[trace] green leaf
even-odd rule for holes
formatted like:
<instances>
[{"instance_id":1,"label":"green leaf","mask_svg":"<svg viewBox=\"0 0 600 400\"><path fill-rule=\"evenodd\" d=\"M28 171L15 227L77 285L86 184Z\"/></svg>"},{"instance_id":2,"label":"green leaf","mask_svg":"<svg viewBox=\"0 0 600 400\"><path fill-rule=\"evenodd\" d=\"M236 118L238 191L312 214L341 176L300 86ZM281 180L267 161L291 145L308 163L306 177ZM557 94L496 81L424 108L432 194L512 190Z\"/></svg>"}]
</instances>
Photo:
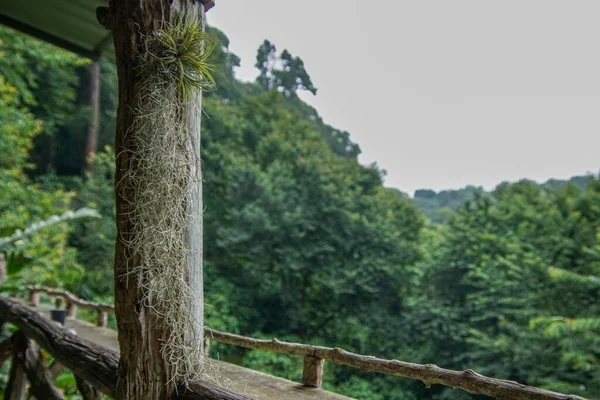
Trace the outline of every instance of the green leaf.
<instances>
[{"instance_id":1,"label":"green leaf","mask_svg":"<svg viewBox=\"0 0 600 400\"><path fill-rule=\"evenodd\" d=\"M0 238L7 237L7 236L11 236L19 229L23 229L21 228L23 227L14 225L12 226L8 226L0 227Z\"/></svg>"},{"instance_id":2,"label":"green leaf","mask_svg":"<svg viewBox=\"0 0 600 400\"><path fill-rule=\"evenodd\" d=\"M23 252L9 252L6 257L7 265L7 273L9 276L18 274L22 269L32 264L34 260L34 258L27 254Z\"/></svg>"}]
</instances>

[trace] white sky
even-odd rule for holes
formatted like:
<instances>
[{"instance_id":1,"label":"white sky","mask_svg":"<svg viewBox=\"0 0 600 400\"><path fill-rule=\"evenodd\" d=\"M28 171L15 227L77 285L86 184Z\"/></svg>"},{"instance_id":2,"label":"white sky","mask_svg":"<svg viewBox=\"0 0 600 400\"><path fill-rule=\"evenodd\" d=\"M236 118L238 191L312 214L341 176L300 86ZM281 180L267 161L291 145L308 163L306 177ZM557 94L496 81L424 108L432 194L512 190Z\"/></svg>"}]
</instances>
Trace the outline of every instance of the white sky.
<instances>
[{"instance_id":1,"label":"white sky","mask_svg":"<svg viewBox=\"0 0 600 400\"><path fill-rule=\"evenodd\" d=\"M254 65L257 48L265 38L302 59L318 91L316 98L309 93L301 96L317 109L327 123L350 132L352 140L361 146L363 153L360 157L362 164L375 161L388 172L385 184L411 194L417 188L450 189L472 184L492 188L501 181L527 178L543 181L551 177L562 178L598 171L600 167L600 12L600 0L513 0L493 1L471 0L323 0L311 2L284 0L218 0L208 15L209 23L223 30L231 40L230 49L243 59L237 76L248 81L256 76Z\"/></svg>"}]
</instances>

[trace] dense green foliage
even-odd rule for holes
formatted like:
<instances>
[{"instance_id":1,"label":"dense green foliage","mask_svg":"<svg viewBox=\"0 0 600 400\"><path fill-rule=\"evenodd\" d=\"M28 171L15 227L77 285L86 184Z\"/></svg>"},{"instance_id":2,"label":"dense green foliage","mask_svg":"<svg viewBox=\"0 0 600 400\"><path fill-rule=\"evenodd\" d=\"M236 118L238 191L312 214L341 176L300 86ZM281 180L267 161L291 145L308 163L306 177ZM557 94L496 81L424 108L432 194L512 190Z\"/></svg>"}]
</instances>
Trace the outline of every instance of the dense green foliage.
<instances>
[{"instance_id":1,"label":"dense green foliage","mask_svg":"<svg viewBox=\"0 0 600 400\"><path fill-rule=\"evenodd\" d=\"M600 179L590 176L573 183L553 181L542 186L530 181L502 184L489 193L474 187L445 192L417 191L415 199L382 185L383 172L375 165L363 166L358 163L359 146L351 141L348 133L326 125L316 111L297 97L299 89L317 93L301 59L265 41L258 50L256 65L260 72L256 82L244 83L234 77L239 58L229 51L227 36L211 28L219 44L212 53L217 87L205 95L201 153L204 164L206 320L212 328L246 335L341 347L358 353L464 369L593 398L600 398L600 313L598 277L600 273ZM28 245L38 264L18 277L19 282L36 282L64 287L88 299L111 300L114 233L113 154L109 144L114 125L116 78L113 64L103 59L101 134L93 172L81 175L86 122L87 66L84 60L3 28L0 33L0 228L26 225L69 208L93 207L104 216L51 227ZM387 376L362 373L329 363L326 368L325 387L361 399L467 399L472 397L460 391ZM214 356L298 381L301 371L301 359L213 344Z\"/></svg>"}]
</instances>

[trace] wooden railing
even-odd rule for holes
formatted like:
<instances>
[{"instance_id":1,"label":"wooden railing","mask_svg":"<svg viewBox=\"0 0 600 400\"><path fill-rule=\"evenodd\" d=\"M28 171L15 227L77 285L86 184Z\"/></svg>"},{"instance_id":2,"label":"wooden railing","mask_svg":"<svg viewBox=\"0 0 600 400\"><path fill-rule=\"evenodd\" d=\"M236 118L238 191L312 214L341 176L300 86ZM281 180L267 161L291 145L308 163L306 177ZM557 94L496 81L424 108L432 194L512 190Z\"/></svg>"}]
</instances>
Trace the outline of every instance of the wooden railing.
<instances>
[{"instance_id":1,"label":"wooden railing","mask_svg":"<svg viewBox=\"0 0 600 400\"><path fill-rule=\"evenodd\" d=\"M110 304L90 302L80 299L73 294L67 291L35 286L29 286L27 288L29 292L29 301L31 306L36 307L40 307L40 293L44 293L56 297L60 297L64 299L66 304L66 314L67 318L76 318L77 308L86 309L96 311L96 326L101 327L107 327L107 313L114 312L114 306Z\"/></svg>"},{"instance_id":2,"label":"wooden railing","mask_svg":"<svg viewBox=\"0 0 600 400\"><path fill-rule=\"evenodd\" d=\"M75 333L64 328L42 316L34 310L6 297L0 296L0 325L10 323L18 328L18 332L0 344L0 362L6 361L9 357L13 358L8 387L4 399L24 399L27 380L30 387L30 394L39 400L64 400L63 395L52 384L59 372L52 372L55 364L48 368L41 356L38 345L49 353L59 365L70 369L76 377L78 388L85 400L101 400L101 393L115 399L117 385L119 354L105 347L78 337ZM217 386L210 382L199 380L188 386L180 386L178 400L252 400L252 398L228 389Z\"/></svg>"},{"instance_id":3,"label":"wooden railing","mask_svg":"<svg viewBox=\"0 0 600 400\"><path fill-rule=\"evenodd\" d=\"M325 360L371 372L376 372L419 380L429 387L435 383L462 389L472 394L480 394L507 400L586 400L581 397L562 394L520 384L516 382L486 377L471 370L459 371L444 369L432 364L421 365L395 360L389 360L352 353L339 348L333 348L303 344L283 342L276 339L263 340L222 332L205 327L205 350L208 354L211 340L250 349L267 351L304 357L304 365L302 383L307 386L321 387ZM97 313L97 326L106 327L106 313L115 310L111 304L87 302L79 299L69 292L53 289L32 286L28 287L31 306L39 306L39 293L63 297L67 304L67 317L76 318L75 307L95 310Z\"/></svg>"}]
</instances>

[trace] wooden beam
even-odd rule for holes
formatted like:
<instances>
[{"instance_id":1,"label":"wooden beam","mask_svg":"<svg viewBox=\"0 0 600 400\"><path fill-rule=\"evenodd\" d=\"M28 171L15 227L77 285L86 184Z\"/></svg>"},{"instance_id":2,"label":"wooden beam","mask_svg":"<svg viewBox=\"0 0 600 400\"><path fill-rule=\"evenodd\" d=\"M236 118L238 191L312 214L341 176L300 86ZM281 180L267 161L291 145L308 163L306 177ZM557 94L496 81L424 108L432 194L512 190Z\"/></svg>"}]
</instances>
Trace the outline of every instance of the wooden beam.
<instances>
[{"instance_id":1,"label":"wooden beam","mask_svg":"<svg viewBox=\"0 0 600 400\"><path fill-rule=\"evenodd\" d=\"M26 336L35 341L55 358L59 362L100 391L110 397L116 398L117 374L117 369L119 361L119 354L104 347L80 338L70 332L25 306L0 295L0 319L17 326ZM180 387L181 398L191 400L252 400L252 398L207 382L199 381L191 385L188 389Z\"/></svg>"}]
</instances>

